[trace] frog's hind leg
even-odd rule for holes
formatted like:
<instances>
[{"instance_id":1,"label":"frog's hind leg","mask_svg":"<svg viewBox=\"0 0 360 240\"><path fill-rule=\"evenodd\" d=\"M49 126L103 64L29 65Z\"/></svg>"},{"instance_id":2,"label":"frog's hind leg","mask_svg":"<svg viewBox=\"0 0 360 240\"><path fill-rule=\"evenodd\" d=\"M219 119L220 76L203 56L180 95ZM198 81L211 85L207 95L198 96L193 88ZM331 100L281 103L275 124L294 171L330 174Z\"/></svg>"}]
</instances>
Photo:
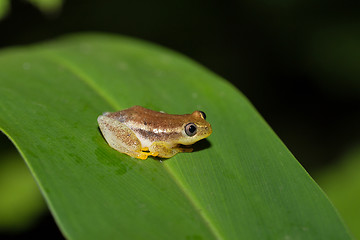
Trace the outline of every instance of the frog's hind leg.
<instances>
[{"instance_id":1,"label":"frog's hind leg","mask_svg":"<svg viewBox=\"0 0 360 240\"><path fill-rule=\"evenodd\" d=\"M143 152L142 149L141 144L139 140L136 136L133 131L124 124L118 121L103 115L98 117L98 121L100 129L105 139L109 145L113 148L118 151L126 154L132 157L146 160L148 156L151 155L149 152Z\"/></svg>"}]
</instances>

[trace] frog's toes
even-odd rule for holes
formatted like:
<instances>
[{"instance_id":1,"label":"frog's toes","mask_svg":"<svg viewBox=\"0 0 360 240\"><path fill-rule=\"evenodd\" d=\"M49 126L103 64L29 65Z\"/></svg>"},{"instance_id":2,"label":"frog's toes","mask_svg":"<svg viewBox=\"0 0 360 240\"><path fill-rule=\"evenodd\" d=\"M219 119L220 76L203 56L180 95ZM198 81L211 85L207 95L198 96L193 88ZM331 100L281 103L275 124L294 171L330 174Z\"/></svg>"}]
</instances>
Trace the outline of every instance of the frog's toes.
<instances>
[{"instance_id":1,"label":"frog's toes","mask_svg":"<svg viewBox=\"0 0 360 240\"><path fill-rule=\"evenodd\" d=\"M141 152L135 157L142 160L146 160L147 159L149 155L152 155L149 153L145 152Z\"/></svg>"},{"instance_id":2,"label":"frog's toes","mask_svg":"<svg viewBox=\"0 0 360 240\"><path fill-rule=\"evenodd\" d=\"M159 152L153 152L152 155L153 156L155 157L159 155Z\"/></svg>"},{"instance_id":3,"label":"frog's toes","mask_svg":"<svg viewBox=\"0 0 360 240\"><path fill-rule=\"evenodd\" d=\"M149 150L149 148L147 147L143 147L145 148L141 148L141 151L148 152Z\"/></svg>"}]
</instances>

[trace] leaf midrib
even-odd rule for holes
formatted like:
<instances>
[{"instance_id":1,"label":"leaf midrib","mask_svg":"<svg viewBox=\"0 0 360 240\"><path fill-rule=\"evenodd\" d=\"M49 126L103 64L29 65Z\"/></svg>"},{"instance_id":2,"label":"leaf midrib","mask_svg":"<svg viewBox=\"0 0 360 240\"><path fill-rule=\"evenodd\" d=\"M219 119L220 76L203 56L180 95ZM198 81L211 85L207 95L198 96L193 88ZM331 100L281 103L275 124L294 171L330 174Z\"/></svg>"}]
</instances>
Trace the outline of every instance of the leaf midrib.
<instances>
[{"instance_id":1,"label":"leaf midrib","mask_svg":"<svg viewBox=\"0 0 360 240\"><path fill-rule=\"evenodd\" d=\"M95 81L83 71L79 68L75 66L74 62L69 62L68 59L62 57L52 52L44 52L44 57L51 61L64 67L77 76L79 80L80 80L92 89L96 93L113 107L115 111L123 108L118 104L116 100L111 97L97 85ZM214 238L220 240L225 238L215 226L208 214L206 214L205 208L201 207L201 205L193 195L184 185L179 179L172 168L167 164L163 163L164 168L167 172L170 177L173 181L179 188L194 209L194 211L198 213L206 226L208 227L210 232L213 234ZM198 211L199 208L202 211Z\"/></svg>"}]
</instances>

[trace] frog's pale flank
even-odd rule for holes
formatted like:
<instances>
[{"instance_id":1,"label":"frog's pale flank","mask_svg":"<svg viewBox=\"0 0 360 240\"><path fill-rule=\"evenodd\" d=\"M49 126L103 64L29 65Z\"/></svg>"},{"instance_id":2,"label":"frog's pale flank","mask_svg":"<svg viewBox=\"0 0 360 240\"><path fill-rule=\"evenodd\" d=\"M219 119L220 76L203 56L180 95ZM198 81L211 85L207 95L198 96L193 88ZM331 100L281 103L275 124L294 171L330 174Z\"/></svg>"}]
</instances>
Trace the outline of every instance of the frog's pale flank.
<instances>
[{"instance_id":1,"label":"frog's pale flank","mask_svg":"<svg viewBox=\"0 0 360 240\"><path fill-rule=\"evenodd\" d=\"M97 118L100 129L105 139L110 146L116 150L135 158L145 159L149 156L155 156L163 158L169 158L180 152L191 152L193 149L187 146L207 137L212 133L211 125L207 122L205 113L201 111L195 111L191 114L176 115L153 111L139 106L135 106L121 111L111 113L107 112Z\"/></svg>"}]
</instances>

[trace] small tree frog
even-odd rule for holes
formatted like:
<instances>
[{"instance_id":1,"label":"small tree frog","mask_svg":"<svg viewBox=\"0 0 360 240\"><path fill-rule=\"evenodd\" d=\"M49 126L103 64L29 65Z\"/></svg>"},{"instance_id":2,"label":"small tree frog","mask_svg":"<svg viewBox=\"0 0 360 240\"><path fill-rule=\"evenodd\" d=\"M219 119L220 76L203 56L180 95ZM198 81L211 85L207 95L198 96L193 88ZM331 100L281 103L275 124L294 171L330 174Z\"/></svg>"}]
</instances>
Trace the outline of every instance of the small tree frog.
<instances>
[{"instance_id":1,"label":"small tree frog","mask_svg":"<svg viewBox=\"0 0 360 240\"><path fill-rule=\"evenodd\" d=\"M193 149L185 145L190 145L209 136L212 132L211 125L207 122L205 113L201 111L195 111L191 114L178 115L168 114L151 110L140 106L135 106L118 112L107 112L97 118L100 129L105 139L110 146L116 150L135 158L145 159L149 156L155 156L163 158L169 158L180 152L191 152Z\"/></svg>"}]
</instances>

